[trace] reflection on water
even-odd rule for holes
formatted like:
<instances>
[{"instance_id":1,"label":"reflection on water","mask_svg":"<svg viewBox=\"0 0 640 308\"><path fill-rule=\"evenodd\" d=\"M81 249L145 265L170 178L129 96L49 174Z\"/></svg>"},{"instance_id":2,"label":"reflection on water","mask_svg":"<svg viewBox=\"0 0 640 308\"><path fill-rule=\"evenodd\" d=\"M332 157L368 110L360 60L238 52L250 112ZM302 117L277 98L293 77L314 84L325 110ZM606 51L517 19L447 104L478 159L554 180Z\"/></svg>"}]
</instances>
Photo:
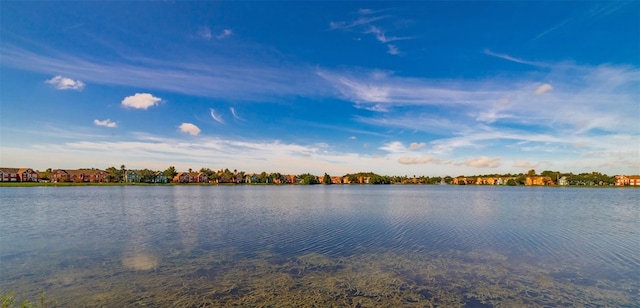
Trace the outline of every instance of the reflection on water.
<instances>
[{"instance_id":1,"label":"reflection on water","mask_svg":"<svg viewBox=\"0 0 640 308\"><path fill-rule=\"evenodd\" d=\"M178 187L103 187L3 189L0 224L0 291L15 291L19 298L35 299L43 291L64 306L171 306L175 307L230 306L332 306L389 307L596 306L634 307L640 300L640 215L638 190L594 189L393 186L307 187Z\"/></svg>"}]
</instances>

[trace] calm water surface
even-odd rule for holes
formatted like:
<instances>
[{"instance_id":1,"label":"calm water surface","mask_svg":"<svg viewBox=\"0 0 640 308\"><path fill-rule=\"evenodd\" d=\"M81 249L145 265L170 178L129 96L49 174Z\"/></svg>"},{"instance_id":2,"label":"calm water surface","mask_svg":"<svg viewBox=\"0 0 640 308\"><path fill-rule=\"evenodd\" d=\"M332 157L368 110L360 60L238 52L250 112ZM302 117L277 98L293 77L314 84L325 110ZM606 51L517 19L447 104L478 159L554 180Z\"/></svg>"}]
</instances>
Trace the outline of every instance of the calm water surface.
<instances>
[{"instance_id":1,"label":"calm water surface","mask_svg":"<svg viewBox=\"0 0 640 308\"><path fill-rule=\"evenodd\" d=\"M422 186L181 186L111 187L58 187L0 188L0 292L14 291L18 298L34 300L44 291L47 298L64 306L145 306L150 307L253 306L332 306L390 307L595 306L637 307L640 300L640 189Z\"/></svg>"}]
</instances>

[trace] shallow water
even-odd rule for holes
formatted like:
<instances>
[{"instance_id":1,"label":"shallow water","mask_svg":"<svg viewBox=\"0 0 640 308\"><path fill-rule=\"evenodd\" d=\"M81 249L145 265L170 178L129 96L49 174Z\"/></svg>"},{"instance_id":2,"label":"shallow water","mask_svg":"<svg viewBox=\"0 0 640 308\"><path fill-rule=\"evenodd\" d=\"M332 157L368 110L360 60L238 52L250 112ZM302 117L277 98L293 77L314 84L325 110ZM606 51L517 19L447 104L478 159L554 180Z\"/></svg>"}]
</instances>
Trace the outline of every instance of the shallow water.
<instances>
[{"instance_id":1,"label":"shallow water","mask_svg":"<svg viewBox=\"0 0 640 308\"><path fill-rule=\"evenodd\" d=\"M220 306L360 306L364 307L431 306L483 307L502 306L636 306L640 298L640 189L547 188L541 187L393 186L161 186L0 188L0 291L14 291L20 299L36 300L40 291L63 306L174 306L180 307Z\"/></svg>"}]
</instances>

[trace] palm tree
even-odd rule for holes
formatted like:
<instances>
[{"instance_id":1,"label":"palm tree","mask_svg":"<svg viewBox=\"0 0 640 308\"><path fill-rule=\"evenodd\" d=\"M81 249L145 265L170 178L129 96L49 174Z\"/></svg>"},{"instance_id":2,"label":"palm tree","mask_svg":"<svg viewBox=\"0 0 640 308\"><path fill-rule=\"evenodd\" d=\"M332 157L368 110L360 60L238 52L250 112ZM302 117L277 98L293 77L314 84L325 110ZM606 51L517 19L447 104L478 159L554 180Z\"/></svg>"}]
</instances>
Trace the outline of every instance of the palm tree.
<instances>
[{"instance_id":1,"label":"palm tree","mask_svg":"<svg viewBox=\"0 0 640 308\"><path fill-rule=\"evenodd\" d=\"M126 168L124 164L119 168L121 168L123 176L122 177L122 181L124 182L126 178L126 176L125 172Z\"/></svg>"}]
</instances>

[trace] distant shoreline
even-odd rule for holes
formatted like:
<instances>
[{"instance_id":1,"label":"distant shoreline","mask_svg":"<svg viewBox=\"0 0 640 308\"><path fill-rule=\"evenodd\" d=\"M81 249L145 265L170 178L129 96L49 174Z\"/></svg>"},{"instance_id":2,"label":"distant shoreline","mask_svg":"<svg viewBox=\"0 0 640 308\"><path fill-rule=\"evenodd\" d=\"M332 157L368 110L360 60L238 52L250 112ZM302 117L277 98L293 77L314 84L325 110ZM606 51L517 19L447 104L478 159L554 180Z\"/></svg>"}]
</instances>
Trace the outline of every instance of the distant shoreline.
<instances>
[{"instance_id":1,"label":"distant shoreline","mask_svg":"<svg viewBox=\"0 0 640 308\"><path fill-rule=\"evenodd\" d=\"M262 183L106 183L84 182L80 183L72 182L0 182L0 187L79 187L90 186L94 187L133 186L387 186L391 185L410 186L447 186L462 187L466 186L477 187L546 187L571 188L640 188L640 186L627 186L605 185L525 185L507 186L509 185L479 185L475 184L461 185L450 184L444 185L436 184L414 183L369 184L360 184L356 183L348 184L328 184L330 185L318 184L309 185L301 184L284 184Z\"/></svg>"}]
</instances>

